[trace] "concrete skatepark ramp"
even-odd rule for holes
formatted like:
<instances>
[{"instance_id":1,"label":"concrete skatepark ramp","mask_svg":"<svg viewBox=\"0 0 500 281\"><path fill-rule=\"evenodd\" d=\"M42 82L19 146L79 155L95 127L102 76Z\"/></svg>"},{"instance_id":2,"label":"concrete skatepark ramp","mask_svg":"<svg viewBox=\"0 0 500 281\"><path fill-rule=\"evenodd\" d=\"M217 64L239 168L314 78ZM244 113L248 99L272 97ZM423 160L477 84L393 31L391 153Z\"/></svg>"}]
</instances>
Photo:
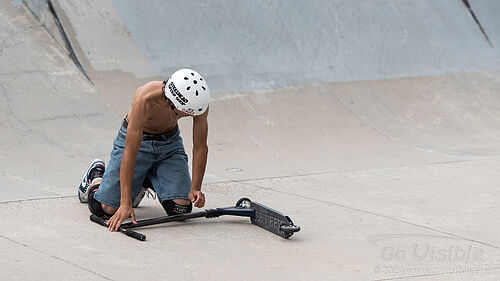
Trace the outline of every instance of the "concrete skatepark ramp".
<instances>
[{"instance_id":1,"label":"concrete skatepark ramp","mask_svg":"<svg viewBox=\"0 0 500 281\"><path fill-rule=\"evenodd\" d=\"M249 280L282 279L303 280L420 278L424 279L497 280L500 272L498 193L500 140L500 25L497 20L500 4L495 0L395 1L89 1L0 1L0 9L0 156L0 210L5 226L0 232L0 242L8 253L0 262L7 279L41 280L55 277L47 268L58 268L55 278L128 280L155 277L168 260L170 276L229 281L242 276ZM88 223L86 206L76 203L76 186L89 162L96 157L106 159L121 121L129 106L134 90L148 80L163 79L182 66L196 69L205 76L213 94L210 113L209 158L204 188L210 207L227 206L243 195L285 211L304 229L290 241L279 241L230 218L221 222L186 223L184 227L152 228L145 232L152 241L140 245ZM454 256L460 248L483 253L479 259L420 259L411 255L411 250L426 245ZM145 217L162 214L152 198L135 215ZM190 120L180 121L187 152L191 146ZM407 254L401 260L394 257L395 252ZM138 264L150 270L129 269ZM41 265L27 267L35 258Z\"/></svg>"}]
</instances>

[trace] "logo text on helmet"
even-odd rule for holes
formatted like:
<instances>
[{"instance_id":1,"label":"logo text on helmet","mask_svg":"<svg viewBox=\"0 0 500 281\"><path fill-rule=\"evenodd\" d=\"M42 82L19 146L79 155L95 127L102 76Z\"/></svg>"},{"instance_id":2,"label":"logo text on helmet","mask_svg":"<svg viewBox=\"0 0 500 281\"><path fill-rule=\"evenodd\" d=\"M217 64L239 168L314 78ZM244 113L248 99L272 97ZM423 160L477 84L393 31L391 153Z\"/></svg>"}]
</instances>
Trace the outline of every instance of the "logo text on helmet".
<instances>
[{"instance_id":1,"label":"logo text on helmet","mask_svg":"<svg viewBox=\"0 0 500 281\"><path fill-rule=\"evenodd\" d=\"M168 87L171 93L175 98L181 105L184 105L188 103L188 101L178 90L175 86L173 82L169 83Z\"/></svg>"}]
</instances>

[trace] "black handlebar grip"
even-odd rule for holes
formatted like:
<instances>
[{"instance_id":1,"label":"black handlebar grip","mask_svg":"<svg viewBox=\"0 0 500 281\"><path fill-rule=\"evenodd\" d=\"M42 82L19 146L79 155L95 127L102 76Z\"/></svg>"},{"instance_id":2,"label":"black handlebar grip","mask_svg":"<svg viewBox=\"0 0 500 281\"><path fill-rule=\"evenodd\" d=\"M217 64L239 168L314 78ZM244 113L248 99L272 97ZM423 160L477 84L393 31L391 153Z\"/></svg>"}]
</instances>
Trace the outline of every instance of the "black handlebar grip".
<instances>
[{"instance_id":1,"label":"black handlebar grip","mask_svg":"<svg viewBox=\"0 0 500 281\"><path fill-rule=\"evenodd\" d=\"M135 231L120 227L119 230L124 234L128 236L136 239L141 241L145 241L146 240L146 236L143 234L136 232ZM94 222L103 226L107 226L107 224L105 220L100 217L93 214L90 216L90 220Z\"/></svg>"},{"instance_id":2,"label":"black handlebar grip","mask_svg":"<svg viewBox=\"0 0 500 281\"><path fill-rule=\"evenodd\" d=\"M90 220L94 222L103 226L107 226L107 224L105 220L100 217L93 214L90 216Z\"/></svg>"},{"instance_id":3,"label":"black handlebar grip","mask_svg":"<svg viewBox=\"0 0 500 281\"><path fill-rule=\"evenodd\" d=\"M134 238L141 241L145 241L146 240L146 236L143 234L136 232L135 231L124 228L120 228L120 231L126 235L130 237Z\"/></svg>"}]
</instances>

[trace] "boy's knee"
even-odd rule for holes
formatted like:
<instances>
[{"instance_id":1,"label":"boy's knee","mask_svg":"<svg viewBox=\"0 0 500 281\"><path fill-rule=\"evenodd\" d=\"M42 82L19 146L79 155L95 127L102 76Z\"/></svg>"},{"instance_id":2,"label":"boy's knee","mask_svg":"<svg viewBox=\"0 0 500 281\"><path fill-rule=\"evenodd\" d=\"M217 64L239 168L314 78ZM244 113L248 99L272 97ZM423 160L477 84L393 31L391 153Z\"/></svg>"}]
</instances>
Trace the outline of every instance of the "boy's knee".
<instances>
[{"instance_id":1,"label":"boy's knee","mask_svg":"<svg viewBox=\"0 0 500 281\"><path fill-rule=\"evenodd\" d=\"M103 203L101 203L101 207L106 214L109 215L113 215L117 210L117 208L110 206L106 205Z\"/></svg>"},{"instance_id":2,"label":"boy's knee","mask_svg":"<svg viewBox=\"0 0 500 281\"><path fill-rule=\"evenodd\" d=\"M180 205L188 205L192 202L190 200L186 199L172 199L173 202Z\"/></svg>"},{"instance_id":3,"label":"boy's knee","mask_svg":"<svg viewBox=\"0 0 500 281\"><path fill-rule=\"evenodd\" d=\"M99 184L94 184L91 188L88 199L88 206L91 213L100 217L102 217L106 215L110 216L114 214L116 211L118 209L104 204L98 201L94 198L95 193L99 188Z\"/></svg>"}]
</instances>

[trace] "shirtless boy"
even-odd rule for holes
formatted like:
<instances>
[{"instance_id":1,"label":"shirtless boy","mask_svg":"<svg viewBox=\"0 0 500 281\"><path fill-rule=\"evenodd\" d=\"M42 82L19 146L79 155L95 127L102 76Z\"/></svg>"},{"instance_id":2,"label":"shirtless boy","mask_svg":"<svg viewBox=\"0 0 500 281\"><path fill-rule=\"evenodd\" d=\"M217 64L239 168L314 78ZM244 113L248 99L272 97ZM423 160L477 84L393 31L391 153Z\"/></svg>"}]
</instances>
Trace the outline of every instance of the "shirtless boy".
<instances>
[{"instance_id":1,"label":"shirtless boy","mask_svg":"<svg viewBox=\"0 0 500 281\"><path fill-rule=\"evenodd\" d=\"M190 69L177 70L167 81L151 81L137 89L133 97L131 107L115 139L107 168L102 160L96 159L92 162L83 178L78 190L79 199L83 203L88 202L89 209L94 215L110 217L108 225L110 231L117 231L123 221L129 218L136 223L133 207L139 204L148 188L154 188L160 202L168 215L187 213L191 212L193 206L200 208L205 205L205 197L201 190L207 160L208 148L207 144L208 126L207 118L210 94L207 84L200 74ZM185 152L177 121L181 118L189 116L193 118L193 148L192 181L189 173L188 158Z\"/></svg>"}]
</instances>

